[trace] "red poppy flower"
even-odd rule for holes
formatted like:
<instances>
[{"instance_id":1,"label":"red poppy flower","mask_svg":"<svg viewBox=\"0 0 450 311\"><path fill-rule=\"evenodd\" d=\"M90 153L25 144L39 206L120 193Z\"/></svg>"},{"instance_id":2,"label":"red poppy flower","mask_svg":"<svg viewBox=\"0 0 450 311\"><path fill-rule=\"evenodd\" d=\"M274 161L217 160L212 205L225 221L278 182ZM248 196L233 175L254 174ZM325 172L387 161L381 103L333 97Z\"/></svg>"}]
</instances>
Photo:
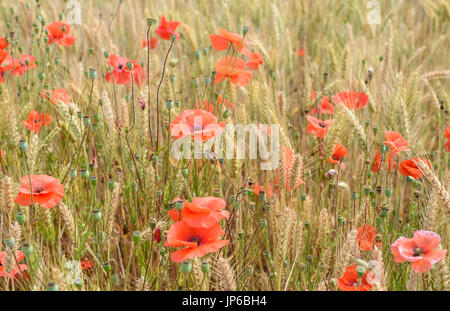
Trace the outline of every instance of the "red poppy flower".
<instances>
[{"instance_id":1,"label":"red poppy flower","mask_svg":"<svg viewBox=\"0 0 450 311\"><path fill-rule=\"evenodd\" d=\"M29 176L25 176L21 178L21 185L19 189L19 193L15 199L15 202L22 206L27 206L31 205L31 195L33 198L33 203L38 203L41 207L46 208L52 208L56 206L62 199L64 195L64 186L60 183L58 179L51 176L45 175L33 175ZM30 185L30 178L31 180L31 188Z\"/></svg>"},{"instance_id":2,"label":"red poppy flower","mask_svg":"<svg viewBox=\"0 0 450 311\"><path fill-rule=\"evenodd\" d=\"M219 34L213 34L209 36L212 46L216 51L223 51L227 49L231 43L236 51L237 49L239 53L250 56L250 52L245 45L249 43L245 39L244 41L242 36L236 33L232 33L222 28L218 28Z\"/></svg>"},{"instance_id":3,"label":"red poppy flower","mask_svg":"<svg viewBox=\"0 0 450 311\"><path fill-rule=\"evenodd\" d=\"M323 121L311 116L306 117L309 123L307 127L307 133L310 133L319 138L323 138L326 135L334 120L332 119Z\"/></svg>"},{"instance_id":4,"label":"red poppy flower","mask_svg":"<svg viewBox=\"0 0 450 311\"><path fill-rule=\"evenodd\" d=\"M185 260L197 257L201 257L209 253L215 252L230 242L227 240L221 240L219 237L225 233L218 223L217 223L210 227L206 228L195 228L191 227L184 221L179 221L174 223L168 231L167 239L164 245L171 247L188 247L171 253L171 260L176 263L182 262Z\"/></svg>"},{"instance_id":5,"label":"red poppy flower","mask_svg":"<svg viewBox=\"0 0 450 311\"><path fill-rule=\"evenodd\" d=\"M258 70L259 67L264 61L262 57L259 53L252 53L249 55L250 59L251 60L246 63L246 67L252 70Z\"/></svg>"},{"instance_id":6,"label":"red poppy flower","mask_svg":"<svg viewBox=\"0 0 450 311\"><path fill-rule=\"evenodd\" d=\"M298 56L303 57L304 55L304 49L303 48L299 48L297 52Z\"/></svg>"},{"instance_id":7,"label":"red poppy flower","mask_svg":"<svg viewBox=\"0 0 450 311\"><path fill-rule=\"evenodd\" d=\"M75 36L69 35L70 30L70 26L68 24L61 22L55 22L47 26L48 34L48 43L51 44L55 43L66 47L72 45L76 40Z\"/></svg>"},{"instance_id":8,"label":"red poppy flower","mask_svg":"<svg viewBox=\"0 0 450 311\"><path fill-rule=\"evenodd\" d=\"M169 212L169 216L175 221L179 221L181 220L191 227L198 228L207 228L212 226L224 218L228 219L229 215L228 211L224 210L226 203L223 199L214 197L194 197L192 202L184 201L184 207L181 212L181 218L178 210L174 209ZM181 201L177 197L174 201Z\"/></svg>"},{"instance_id":9,"label":"red poppy flower","mask_svg":"<svg viewBox=\"0 0 450 311\"><path fill-rule=\"evenodd\" d=\"M33 110L31 110L28 116L28 120L23 120L22 123L25 127L36 134L39 132L41 127L44 126L48 126L50 123L52 119L50 115L46 114L41 114Z\"/></svg>"},{"instance_id":10,"label":"red poppy flower","mask_svg":"<svg viewBox=\"0 0 450 311\"><path fill-rule=\"evenodd\" d=\"M450 151L450 127L449 125L446 129L445 136L447 138L447 142L445 144L446 150L449 151ZM1 61L0 63L1 65Z\"/></svg>"},{"instance_id":11,"label":"red poppy flower","mask_svg":"<svg viewBox=\"0 0 450 311\"><path fill-rule=\"evenodd\" d=\"M7 71L5 67L1 66L0 67L0 83L4 83L5 81L5 77L4 79L5 73ZM8 52L3 50L0 50L0 65L1 65L8 55Z\"/></svg>"},{"instance_id":12,"label":"red poppy flower","mask_svg":"<svg viewBox=\"0 0 450 311\"><path fill-rule=\"evenodd\" d=\"M130 61L133 65L132 70L134 83L139 86L144 82L145 76L145 69L134 60L130 60L124 57L114 55L110 55L109 59L109 63L114 70L112 72L108 72L105 76L106 81L115 83L121 85L127 84L131 83L131 72L127 65Z\"/></svg>"},{"instance_id":13,"label":"red poppy flower","mask_svg":"<svg viewBox=\"0 0 450 311\"><path fill-rule=\"evenodd\" d=\"M376 150L376 156L375 156L373 165L371 169L374 173L378 172L380 168L381 164L381 155L378 148ZM389 172L396 167L397 163L392 161L394 160L393 159L394 153L390 150L388 153L387 159L388 167L388 172ZM382 168L381 166L382 171L384 168L384 164Z\"/></svg>"},{"instance_id":14,"label":"red poppy flower","mask_svg":"<svg viewBox=\"0 0 450 311\"><path fill-rule=\"evenodd\" d=\"M367 251L372 249L377 231L376 228L369 225L363 225L357 229L358 233L356 238L355 240L358 244L358 245L361 250L367 250Z\"/></svg>"},{"instance_id":15,"label":"red poppy flower","mask_svg":"<svg viewBox=\"0 0 450 311\"><path fill-rule=\"evenodd\" d=\"M345 271L342 277L338 279L338 288L344 291L368 291L373 287L369 283L367 279L369 271L366 271L363 277L359 278L357 274L357 269L356 265L346 267ZM358 281L361 283L358 285Z\"/></svg>"},{"instance_id":16,"label":"red poppy flower","mask_svg":"<svg viewBox=\"0 0 450 311\"><path fill-rule=\"evenodd\" d=\"M50 99L51 102L55 104L60 104L61 102L69 106L72 99L67 90L62 88L58 88L58 89L41 92L41 96L42 96L46 99Z\"/></svg>"},{"instance_id":17,"label":"red poppy flower","mask_svg":"<svg viewBox=\"0 0 450 311\"><path fill-rule=\"evenodd\" d=\"M154 232L154 233L153 237L157 243L159 243L161 240L161 230L160 228L156 228Z\"/></svg>"},{"instance_id":18,"label":"red poppy flower","mask_svg":"<svg viewBox=\"0 0 450 311\"><path fill-rule=\"evenodd\" d=\"M368 95L362 92L349 92L345 91L337 94L333 97L333 101L337 103L343 103L347 108L352 109L360 109L367 105L369 99Z\"/></svg>"},{"instance_id":19,"label":"red poppy flower","mask_svg":"<svg viewBox=\"0 0 450 311\"><path fill-rule=\"evenodd\" d=\"M175 32L176 29L181 23L177 21L167 21L165 17L166 16L161 16L161 20L160 25L156 28L155 33L162 39L166 40L170 40L171 35L173 34L176 36L176 40L180 40L180 36L179 33Z\"/></svg>"},{"instance_id":20,"label":"red poppy flower","mask_svg":"<svg viewBox=\"0 0 450 311\"><path fill-rule=\"evenodd\" d=\"M21 55L19 59L14 59L10 56L7 56L5 60L4 61L5 68L6 70L10 70L10 74L13 76L19 76L24 74L29 70L34 68L37 66L35 62L36 58L30 55L29 55L23 54L25 55ZM28 61L28 66L27 64Z\"/></svg>"},{"instance_id":21,"label":"red poppy flower","mask_svg":"<svg viewBox=\"0 0 450 311\"><path fill-rule=\"evenodd\" d=\"M18 263L19 263L19 265L15 264L13 270L8 274L4 269L4 267L6 263L6 252L4 251L0 251L0 277L7 278L16 278L16 276L22 272L25 272L25 275L28 276L26 272L27 268L27 264L20 264L21 260L22 262L25 257L25 255L22 251L18 250L15 255Z\"/></svg>"},{"instance_id":22,"label":"red poppy flower","mask_svg":"<svg viewBox=\"0 0 450 311\"><path fill-rule=\"evenodd\" d=\"M335 144L334 150L332 155L331 156L328 160L328 162L336 164L341 162L341 158L345 157L348 155L348 151L345 146L344 146L340 144Z\"/></svg>"},{"instance_id":23,"label":"red poppy flower","mask_svg":"<svg viewBox=\"0 0 450 311\"><path fill-rule=\"evenodd\" d=\"M408 143L406 139L404 139L400 133L393 131L386 131L385 134L385 139L384 144L388 145L392 148L389 150L391 150L395 153L402 151L409 151Z\"/></svg>"},{"instance_id":24,"label":"red poppy flower","mask_svg":"<svg viewBox=\"0 0 450 311\"><path fill-rule=\"evenodd\" d=\"M410 176L414 178L415 179L419 179L423 174L421 170L418 167L416 163L419 159L415 157L412 161L411 159L404 160L400 163L399 168L399 172L404 176ZM431 165L429 161L423 160L427 165L431 168Z\"/></svg>"},{"instance_id":25,"label":"red poppy flower","mask_svg":"<svg viewBox=\"0 0 450 311\"><path fill-rule=\"evenodd\" d=\"M150 37L149 42L150 40L150 49L156 49L158 45L158 40L154 37ZM142 42L142 48L146 48L148 45L148 41L145 39L143 39Z\"/></svg>"},{"instance_id":26,"label":"red poppy flower","mask_svg":"<svg viewBox=\"0 0 450 311\"><path fill-rule=\"evenodd\" d=\"M0 50L2 50L9 46L9 43L7 43L5 37L0 37Z\"/></svg>"},{"instance_id":27,"label":"red poppy flower","mask_svg":"<svg viewBox=\"0 0 450 311\"><path fill-rule=\"evenodd\" d=\"M214 104L206 100L204 100L204 101L196 103L196 109L202 109L212 113L214 112ZM234 107L230 100L226 99L225 101L223 99L223 95L219 95L217 101L217 105L221 104L223 103L221 102L225 102L225 107L228 109L233 109Z\"/></svg>"},{"instance_id":28,"label":"red poppy flower","mask_svg":"<svg viewBox=\"0 0 450 311\"><path fill-rule=\"evenodd\" d=\"M334 114L335 110L335 108L333 104L330 101L328 96L324 96L320 104L320 114ZM319 111L316 105L314 108L311 112L311 114L318 114ZM315 98L315 92L314 94L313 101Z\"/></svg>"},{"instance_id":29,"label":"red poppy flower","mask_svg":"<svg viewBox=\"0 0 450 311\"><path fill-rule=\"evenodd\" d=\"M215 65L216 72L215 83L225 80L226 78L230 78L230 82L240 86L244 86L249 83L252 77L253 73L250 71L245 71L244 69L246 66L246 62L241 59L235 57L227 56L228 57L221 58Z\"/></svg>"},{"instance_id":30,"label":"red poppy flower","mask_svg":"<svg viewBox=\"0 0 450 311\"><path fill-rule=\"evenodd\" d=\"M91 261L87 259L81 259L80 262L82 269L85 270L91 268L93 267L91 266L93 266Z\"/></svg>"},{"instance_id":31,"label":"red poppy flower","mask_svg":"<svg viewBox=\"0 0 450 311\"><path fill-rule=\"evenodd\" d=\"M292 191L296 189L300 185L304 184L304 181L299 178L296 185L291 190L290 183L290 171L292 164L293 163L295 154L291 148L287 146L283 146L282 148L282 152L284 153L286 168L286 173L285 171L286 177L286 188L288 191ZM278 172L279 166L276 170L276 175L274 179L274 184L277 188L278 182Z\"/></svg>"},{"instance_id":32,"label":"red poppy flower","mask_svg":"<svg viewBox=\"0 0 450 311\"><path fill-rule=\"evenodd\" d=\"M258 196L261 191L264 191L268 198L272 198L274 193L273 192L273 187L271 183L270 182L266 185L264 187L260 185L256 182L251 187L251 188L256 196Z\"/></svg>"},{"instance_id":33,"label":"red poppy flower","mask_svg":"<svg viewBox=\"0 0 450 311\"><path fill-rule=\"evenodd\" d=\"M431 269L432 265L440 261L446 256L447 250L445 249L438 249L441 240L439 234L431 231L417 230L414 234L413 238L410 239L403 237L398 238L391 246L391 250L394 257L394 261L398 263L402 263L406 261L413 262L411 269L417 273L423 273Z\"/></svg>"},{"instance_id":34,"label":"red poppy flower","mask_svg":"<svg viewBox=\"0 0 450 311\"><path fill-rule=\"evenodd\" d=\"M190 136L197 141L205 141L210 139L214 137L222 132L225 125L225 122L218 123L217 119L212 113L199 109L193 110L186 110L182 112L171 122L170 127L172 136L176 139L182 138Z\"/></svg>"}]
</instances>

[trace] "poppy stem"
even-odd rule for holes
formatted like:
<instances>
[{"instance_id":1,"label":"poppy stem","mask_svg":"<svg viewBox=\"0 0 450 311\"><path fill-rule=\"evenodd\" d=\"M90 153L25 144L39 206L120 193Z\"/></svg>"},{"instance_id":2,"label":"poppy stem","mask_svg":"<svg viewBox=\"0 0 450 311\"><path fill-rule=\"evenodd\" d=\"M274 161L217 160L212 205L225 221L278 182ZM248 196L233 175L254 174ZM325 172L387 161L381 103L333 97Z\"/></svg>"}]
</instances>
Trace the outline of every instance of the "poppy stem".
<instances>
[{"instance_id":1,"label":"poppy stem","mask_svg":"<svg viewBox=\"0 0 450 311\"><path fill-rule=\"evenodd\" d=\"M148 95L147 99L148 119L148 128L150 139L151 146L153 147L153 138L152 134L151 121L152 117L150 111L151 94L150 93L150 69L149 71L150 65L150 34L151 24L150 24L147 29L146 37L147 43L147 91Z\"/></svg>"},{"instance_id":2,"label":"poppy stem","mask_svg":"<svg viewBox=\"0 0 450 311\"><path fill-rule=\"evenodd\" d=\"M163 65L163 69L160 81L157 88L156 100L157 108L157 122L156 127L157 131L156 136L156 150L160 149L159 148L159 127L160 123L159 118L160 113L159 104L159 96L160 88L163 82L165 75L165 71L168 57L173 46L175 41L171 41L171 42L166 54Z\"/></svg>"}]
</instances>

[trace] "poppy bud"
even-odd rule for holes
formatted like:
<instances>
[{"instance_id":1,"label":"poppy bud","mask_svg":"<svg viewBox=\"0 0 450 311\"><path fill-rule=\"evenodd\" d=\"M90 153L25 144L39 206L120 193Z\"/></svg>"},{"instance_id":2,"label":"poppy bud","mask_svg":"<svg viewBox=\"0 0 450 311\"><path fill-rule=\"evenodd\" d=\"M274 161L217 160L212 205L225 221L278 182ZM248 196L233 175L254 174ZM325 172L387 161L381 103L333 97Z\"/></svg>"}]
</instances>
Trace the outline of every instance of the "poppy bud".
<instances>
[{"instance_id":1,"label":"poppy bud","mask_svg":"<svg viewBox=\"0 0 450 311\"><path fill-rule=\"evenodd\" d=\"M158 244L161 240L161 230L160 228L156 228L156 231L155 229L153 237Z\"/></svg>"},{"instance_id":2,"label":"poppy bud","mask_svg":"<svg viewBox=\"0 0 450 311\"><path fill-rule=\"evenodd\" d=\"M304 223L305 227L308 229L310 227L310 223L311 222L307 221L305 222Z\"/></svg>"},{"instance_id":3,"label":"poppy bud","mask_svg":"<svg viewBox=\"0 0 450 311\"><path fill-rule=\"evenodd\" d=\"M365 126L368 127L369 127L370 123L370 120L366 120L365 122Z\"/></svg>"},{"instance_id":4,"label":"poppy bud","mask_svg":"<svg viewBox=\"0 0 450 311\"><path fill-rule=\"evenodd\" d=\"M94 48L91 47L91 49L90 47L88 51L90 55L93 55L94 53Z\"/></svg>"},{"instance_id":5,"label":"poppy bud","mask_svg":"<svg viewBox=\"0 0 450 311\"><path fill-rule=\"evenodd\" d=\"M111 278L111 282L114 287L118 285L120 280L118 275L119 274L115 273L113 274L112 274Z\"/></svg>"},{"instance_id":6,"label":"poppy bud","mask_svg":"<svg viewBox=\"0 0 450 311\"><path fill-rule=\"evenodd\" d=\"M202 262L201 265L201 269L203 273L208 273L210 269L210 266L208 262Z\"/></svg>"},{"instance_id":7,"label":"poppy bud","mask_svg":"<svg viewBox=\"0 0 450 311\"><path fill-rule=\"evenodd\" d=\"M104 52L104 57L107 59L109 59L110 55L111 54L107 51Z\"/></svg>"},{"instance_id":8,"label":"poppy bud","mask_svg":"<svg viewBox=\"0 0 450 311\"><path fill-rule=\"evenodd\" d=\"M369 179L370 178L373 176L373 172L372 171L368 171L366 175Z\"/></svg>"},{"instance_id":9,"label":"poppy bud","mask_svg":"<svg viewBox=\"0 0 450 311\"><path fill-rule=\"evenodd\" d=\"M301 196L300 195L302 201L305 201L307 199L307 195L304 193L302 193Z\"/></svg>"},{"instance_id":10,"label":"poppy bud","mask_svg":"<svg viewBox=\"0 0 450 311\"><path fill-rule=\"evenodd\" d=\"M301 133L297 132L294 134L296 139L299 139L300 138L300 134Z\"/></svg>"},{"instance_id":11,"label":"poppy bud","mask_svg":"<svg viewBox=\"0 0 450 311\"><path fill-rule=\"evenodd\" d=\"M243 26L242 31L242 32L244 36L248 33L249 27L247 26Z\"/></svg>"},{"instance_id":12,"label":"poppy bud","mask_svg":"<svg viewBox=\"0 0 450 311\"><path fill-rule=\"evenodd\" d=\"M47 284L46 291L59 291L59 287L58 284L54 283L55 282L51 282Z\"/></svg>"},{"instance_id":13,"label":"poppy bud","mask_svg":"<svg viewBox=\"0 0 450 311\"><path fill-rule=\"evenodd\" d=\"M174 103L177 108L181 107L180 106L180 101L178 100L177 99Z\"/></svg>"},{"instance_id":14,"label":"poppy bud","mask_svg":"<svg viewBox=\"0 0 450 311\"><path fill-rule=\"evenodd\" d=\"M23 140L20 140L19 143L19 147L22 152L26 152L28 148L28 144L27 141Z\"/></svg>"},{"instance_id":15,"label":"poppy bud","mask_svg":"<svg viewBox=\"0 0 450 311\"><path fill-rule=\"evenodd\" d=\"M150 26L154 24L155 23L155 19L151 18L147 18L147 25Z\"/></svg>"},{"instance_id":16,"label":"poppy bud","mask_svg":"<svg viewBox=\"0 0 450 311\"><path fill-rule=\"evenodd\" d=\"M346 220L343 216L339 215L338 218L338 222L340 225L344 224Z\"/></svg>"},{"instance_id":17,"label":"poppy bud","mask_svg":"<svg viewBox=\"0 0 450 311\"><path fill-rule=\"evenodd\" d=\"M100 210L93 210L92 213L92 219L96 222L100 221L102 218L102 214Z\"/></svg>"},{"instance_id":18,"label":"poppy bud","mask_svg":"<svg viewBox=\"0 0 450 311\"><path fill-rule=\"evenodd\" d=\"M132 235L132 239L135 244L139 243L141 241L142 237L142 235L140 231L134 231Z\"/></svg>"},{"instance_id":19,"label":"poppy bud","mask_svg":"<svg viewBox=\"0 0 450 311\"><path fill-rule=\"evenodd\" d=\"M244 232L243 231L239 231L238 234L238 238L241 239L243 238L244 234Z\"/></svg>"},{"instance_id":20,"label":"poppy bud","mask_svg":"<svg viewBox=\"0 0 450 311\"><path fill-rule=\"evenodd\" d=\"M407 181L412 182L416 181L412 176L408 176L407 179Z\"/></svg>"},{"instance_id":21,"label":"poppy bud","mask_svg":"<svg viewBox=\"0 0 450 311\"><path fill-rule=\"evenodd\" d=\"M201 59L200 58L200 51L196 50L195 52L194 50L194 55L197 60Z\"/></svg>"},{"instance_id":22,"label":"poppy bud","mask_svg":"<svg viewBox=\"0 0 450 311\"><path fill-rule=\"evenodd\" d=\"M181 265L181 269L183 273L188 274L191 272L192 267L192 263L189 261L185 260Z\"/></svg>"},{"instance_id":23,"label":"poppy bud","mask_svg":"<svg viewBox=\"0 0 450 311\"><path fill-rule=\"evenodd\" d=\"M374 135L376 135L378 131L378 127L374 126L372 129Z\"/></svg>"},{"instance_id":24,"label":"poppy bud","mask_svg":"<svg viewBox=\"0 0 450 311\"><path fill-rule=\"evenodd\" d=\"M26 221L26 215L22 212L18 212L16 215L16 221L20 224L18 225L23 225Z\"/></svg>"},{"instance_id":25,"label":"poppy bud","mask_svg":"<svg viewBox=\"0 0 450 311\"><path fill-rule=\"evenodd\" d=\"M101 118L99 113L95 113L94 116L94 120L95 122L99 122Z\"/></svg>"},{"instance_id":26,"label":"poppy bud","mask_svg":"<svg viewBox=\"0 0 450 311\"><path fill-rule=\"evenodd\" d=\"M223 114L223 118L225 118L225 119L229 117L229 113L228 109L226 109Z\"/></svg>"},{"instance_id":27,"label":"poppy bud","mask_svg":"<svg viewBox=\"0 0 450 311\"><path fill-rule=\"evenodd\" d=\"M127 64L126 64L128 69L131 71L133 70L133 63L131 62L127 62Z\"/></svg>"},{"instance_id":28,"label":"poppy bud","mask_svg":"<svg viewBox=\"0 0 450 311\"><path fill-rule=\"evenodd\" d=\"M357 265L357 266L361 266L367 268L369 267L367 262L361 259L355 259L355 261Z\"/></svg>"},{"instance_id":29,"label":"poppy bud","mask_svg":"<svg viewBox=\"0 0 450 311\"><path fill-rule=\"evenodd\" d=\"M358 193L354 192L352 192L351 196L353 200L357 200L358 198Z\"/></svg>"},{"instance_id":30,"label":"poppy bud","mask_svg":"<svg viewBox=\"0 0 450 311\"><path fill-rule=\"evenodd\" d=\"M43 72L39 72L38 75L38 79L41 81L43 81L45 77L45 73Z\"/></svg>"},{"instance_id":31,"label":"poppy bud","mask_svg":"<svg viewBox=\"0 0 450 311\"><path fill-rule=\"evenodd\" d=\"M360 276L360 278L364 276L366 272L366 268L362 266L357 266L357 274L359 278Z\"/></svg>"},{"instance_id":32,"label":"poppy bud","mask_svg":"<svg viewBox=\"0 0 450 311\"><path fill-rule=\"evenodd\" d=\"M270 251L267 250L263 252L263 254L265 258L270 260L271 256Z\"/></svg>"}]
</instances>

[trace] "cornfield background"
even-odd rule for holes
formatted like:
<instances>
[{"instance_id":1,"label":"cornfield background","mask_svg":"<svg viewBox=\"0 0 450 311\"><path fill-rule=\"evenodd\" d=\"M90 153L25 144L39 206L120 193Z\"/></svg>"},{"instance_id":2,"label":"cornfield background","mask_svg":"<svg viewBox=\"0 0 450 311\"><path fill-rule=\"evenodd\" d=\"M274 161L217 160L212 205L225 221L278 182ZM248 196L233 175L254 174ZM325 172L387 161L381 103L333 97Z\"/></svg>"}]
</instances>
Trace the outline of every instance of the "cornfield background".
<instances>
[{"instance_id":1,"label":"cornfield background","mask_svg":"<svg viewBox=\"0 0 450 311\"><path fill-rule=\"evenodd\" d=\"M2 0L0 4L0 33L11 42L7 49L10 55L30 54L36 57L36 67L21 76L6 75L0 87L0 250L5 252L1 267L8 271L16 262L13 250L24 250L27 276L0 277L1 290L244 290L335 291L346 267L353 265L377 272L371 290L449 290L448 259L444 258L425 273L415 273L408 263L394 263L391 246L401 235L410 238L416 230L429 230L441 235L441 249L449 248L450 172L444 134L448 125L450 50L449 34L450 4L447 0L425 1L381 1L381 24L368 24L366 1L300 0L193 1L169 0L80 1L82 24L70 26L70 34L77 38L73 45L64 47L44 42L46 25L62 20L68 12L67 1ZM294 150L296 167L290 170L305 183L289 192L280 176L282 187L273 195L251 191L254 184L269 185L277 172L260 170L260 160L173 160L169 154L171 142L169 123L183 111L196 108L196 103L206 99L213 102L219 93L234 103L234 109L214 111L218 120L233 123L281 124L281 144ZM216 251L178 264L169 259L174 249L163 244L173 222L166 212L173 207L173 198L222 197L230 216L220 222L229 244ZM209 37L220 27L242 35L244 27L249 50L261 54L263 61L245 87L225 81L214 85L212 75L217 62L225 53L213 50ZM420 179L406 178L396 169L371 171L377 148L383 145L385 131L397 131L408 141L410 150L398 153L398 161L420 157L432 163ZM342 91L358 91L370 95L368 105L356 111L335 104L334 121L323 140L307 133L307 116L323 96L332 96ZM64 186L64 198L54 209L14 203L23 176L45 174L57 178ZM111 70L106 55L121 55L142 65L149 74L149 83L118 85L105 81L104 75ZM182 38L174 42L162 40L151 51L141 46L149 29L153 37L162 16L181 23L177 30ZM358 228L366 224L377 228L376 247L361 251L355 241ZM51 114L52 122L36 134L21 124L32 110ZM41 95L41 91L64 87L72 98L70 105L52 103ZM349 149L342 166L328 162L336 142ZM157 108L161 124L156 125ZM150 27L148 18L156 20Z\"/></svg>"}]
</instances>

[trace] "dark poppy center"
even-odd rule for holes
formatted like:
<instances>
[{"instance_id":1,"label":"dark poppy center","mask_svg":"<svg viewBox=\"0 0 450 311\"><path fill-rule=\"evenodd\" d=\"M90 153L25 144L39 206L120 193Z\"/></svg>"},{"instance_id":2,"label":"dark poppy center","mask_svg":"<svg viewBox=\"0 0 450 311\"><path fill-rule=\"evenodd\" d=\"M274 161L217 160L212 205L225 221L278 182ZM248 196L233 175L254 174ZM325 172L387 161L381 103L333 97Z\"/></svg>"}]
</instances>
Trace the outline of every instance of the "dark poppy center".
<instances>
[{"instance_id":1,"label":"dark poppy center","mask_svg":"<svg viewBox=\"0 0 450 311\"><path fill-rule=\"evenodd\" d=\"M417 247L417 248L414 249L413 256L416 257L421 256L423 254L423 250L422 249Z\"/></svg>"},{"instance_id":2,"label":"dark poppy center","mask_svg":"<svg viewBox=\"0 0 450 311\"><path fill-rule=\"evenodd\" d=\"M327 127L326 126L325 123L321 122L319 122L319 126L323 128Z\"/></svg>"},{"instance_id":3,"label":"dark poppy center","mask_svg":"<svg viewBox=\"0 0 450 311\"><path fill-rule=\"evenodd\" d=\"M198 245L201 245L201 241L199 237L194 236L190 238L189 241L190 242L197 242Z\"/></svg>"},{"instance_id":4,"label":"dark poppy center","mask_svg":"<svg viewBox=\"0 0 450 311\"><path fill-rule=\"evenodd\" d=\"M198 125L196 125L193 127L194 131L201 131L202 130L202 126Z\"/></svg>"},{"instance_id":5,"label":"dark poppy center","mask_svg":"<svg viewBox=\"0 0 450 311\"><path fill-rule=\"evenodd\" d=\"M118 67L118 69L123 69L123 65L121 63Z\"/></svg>"},{"instance_id":6,"label":"dark poppy center","mask_svg":"<svg viewBox=\"0 0 450 311\"><path fill-rule=\"evenodd\" d=\"M38 193L40 193L45 190L45 187L43 186L38 186L33 188L33 192Z\"/></svg>"}]
</instances>

